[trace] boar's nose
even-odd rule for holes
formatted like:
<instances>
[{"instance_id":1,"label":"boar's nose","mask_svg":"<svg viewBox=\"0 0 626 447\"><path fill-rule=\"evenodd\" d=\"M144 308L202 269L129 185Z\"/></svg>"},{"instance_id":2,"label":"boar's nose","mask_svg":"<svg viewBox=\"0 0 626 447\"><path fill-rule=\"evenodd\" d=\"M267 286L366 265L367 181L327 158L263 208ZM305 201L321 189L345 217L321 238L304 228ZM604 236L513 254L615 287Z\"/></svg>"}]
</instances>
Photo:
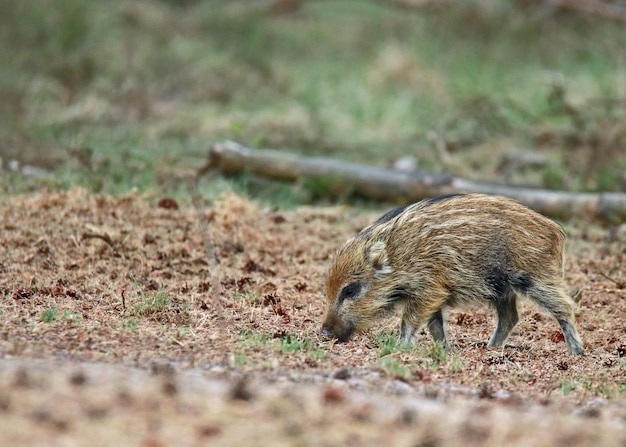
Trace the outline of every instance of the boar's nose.
<instances>
[{"instance_id":1,"label":"boar's nose","mask_svg":"<svg viewBox=\"0 0 626 447\"><path fill-rule=\"evenodd\" d=\"M321 331L321 336L326 339L329 339L336 338L329 328L324 326Z\"/></svg>"}]
</instances>

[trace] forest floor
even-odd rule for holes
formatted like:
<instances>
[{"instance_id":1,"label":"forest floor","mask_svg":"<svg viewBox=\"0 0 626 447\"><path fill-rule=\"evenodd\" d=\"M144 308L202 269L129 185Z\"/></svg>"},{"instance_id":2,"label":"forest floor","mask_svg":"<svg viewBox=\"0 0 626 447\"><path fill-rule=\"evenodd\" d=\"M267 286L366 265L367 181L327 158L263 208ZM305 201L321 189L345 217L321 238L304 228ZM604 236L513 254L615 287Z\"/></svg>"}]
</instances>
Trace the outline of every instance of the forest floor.
<instances>
[{"instance_id":1,"label":"forest floor","mask_svg":"<svg viewBox=\"0 0 626 447\"><path fill-rule=\"evenodd\" d=\"M170 199L133 195L116 198L76 189L60 193L38 193L2 199L0 211L0 445L143 445L281 445L508 446L623 446L626 441L626 293L625 280L626 226L605 228L582 222L566 223L569 239L565 275L578 304L576 320L587 350L584 358L568 355L556 323L528 302L522 306L520 322L503 350L485 347L495 321L488 306L449 311L448 328L452 349L446 354L422 331L412 349L395 346L398 318L388 319L343 345L318 337L325 306L324 275L335 249L348 237L374 219L374 214L347 207L300 207L289 211L270 209L230 192L203 210L209 225L204 229L196 209ZM208 259L204 244L209 235L220 263L218 272ZM217 297L210 277L219 275L221 287Z\"/></svg>"}]
</instances>

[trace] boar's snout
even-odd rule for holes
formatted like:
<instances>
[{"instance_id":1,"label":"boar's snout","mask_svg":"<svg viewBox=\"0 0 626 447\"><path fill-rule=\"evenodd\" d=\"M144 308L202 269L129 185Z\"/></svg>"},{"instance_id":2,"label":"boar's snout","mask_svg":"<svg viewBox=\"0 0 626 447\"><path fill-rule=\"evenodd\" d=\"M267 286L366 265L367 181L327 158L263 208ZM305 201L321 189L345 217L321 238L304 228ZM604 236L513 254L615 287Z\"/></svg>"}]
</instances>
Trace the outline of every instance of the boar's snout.
<instances>
[{"instance_id":1,"label":"boar's snout","mask_svg":"<svg viewBox=\"0 0 626 447\"><path fill-rule=\"evenodd\" d=\"M347 342L350 338L355 330L355 326L351 324L343 322L342 320L335 315L331 314L332 315L328 315L322 327L321 332L321 337L329 339L336 339L340 342Z\"/></svg>"},{"instance_id":2,"label":"boar's snout","mask_svg":"<svg viewBox=\"0 0 626 447\"><path fill-rule=\"evenodd\" d=\"M331 339L335 338L334 335L329 328L325 327L322 327L321 334L322 337L326 339Z\"/></svg>"}]
</instances>

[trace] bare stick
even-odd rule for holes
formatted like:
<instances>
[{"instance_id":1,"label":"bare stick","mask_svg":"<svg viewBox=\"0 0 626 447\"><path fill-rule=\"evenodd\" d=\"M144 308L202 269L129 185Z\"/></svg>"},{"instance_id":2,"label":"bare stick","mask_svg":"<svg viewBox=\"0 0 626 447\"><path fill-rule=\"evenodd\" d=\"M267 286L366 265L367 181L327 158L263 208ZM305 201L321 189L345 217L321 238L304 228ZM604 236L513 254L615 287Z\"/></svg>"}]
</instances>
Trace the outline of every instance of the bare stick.
<instances>
[{"instance_id":1,"label":"bare stick","mask_svg":"<svg viewBox=\"0 0 626 447\"><path fill-rule=\"evenodd\" d=\"M533 0L536 4L554 9L590 15L603 19L617 21L626 21L626 8L618 3L599 0ZM379 0L383 3L393 6L409 10L426 10L441 9L446 7L462 6L467 3L460 0Z\"/></svg>"},{"instance_id":2,"label":"bare stick","mask_svg":"<svg viewBox=\"0 0 626 447\"><path fill-rule=\"evenodd\" d=\"M94 226L89 224L86 225L87 229L81 234L81 240L92 239L99 239L105 242L113 251L117 255L119 255L118 245L115 242L109 233Z\"/></svg>"},{"instance_id":3,"label":"bare stick","mask_svg":"<svg viewBox=\"0 0 626 447\"><path fill-rule=\"evenodd\" d=\"M82 239L88 239L93 238L102 240L108 244L108 245L114 249L115 249L115 245L112 239L108 233L95 233L86 231L81 234Z\"/></svg>"},{"instance_id":4,"label":"bare stick","mask_svg":"<svg viewBox=\"0 0 626 447\"><path fill-rule=\"evenodd\" d=\"M612 282L620 289L626 288L626 282L622 281L618 281L602 272L599 272L599 274L608 280Z\"/></svg>"},{"instance_id":5,"label":"bare stick","mask_svg":"<svg viewBox=\"0 0 626 447\"><path fill-rule=\"evenodd\" d=\"M564 10L568 10L585 14L593 15L605 19L616 21L626 21L626 8L619 4L595 0L552 0L549 4L554 7Z\"/></svg>"},{"instance_id":6,"label":"bare stick","mask_svg":"<svg viewBox=\"0 0 626 447\"><path fill-rule=\"evenodd\" d=\"M193 204L196 210L201 231L202 231L203 242L210 270L211 293L215 306L218 321L221 326L223 319L224 314L222 300L222 289L220 269L216 254L214 245L210 237L208 220L202 209L197 184L199 176L188 181L187 185L190 191Z\"/></svg>"},{"instance_id":7,"label":"bare stick","mask_svg":"<svg viewBox=\"0 0 626 447\"><path fill-rule=\"evenodd\" d=\"M198 176L216 170L226 173L248 173L269 178L294 182L309 178L323 178L338 191L351 191L363 197L404 203L443 194L471 192L509 196L546 215L561 218L581 217L601 220L612 223L626 221L626 193L581 193L519 187L487 182L473 181L455 177L447 173L408 172L324 158L303 157L287 152L267 149L259 150L249 148L233 142L222 142L210 147L208 164L199 171Z\"/></svg>"}]
</instances>

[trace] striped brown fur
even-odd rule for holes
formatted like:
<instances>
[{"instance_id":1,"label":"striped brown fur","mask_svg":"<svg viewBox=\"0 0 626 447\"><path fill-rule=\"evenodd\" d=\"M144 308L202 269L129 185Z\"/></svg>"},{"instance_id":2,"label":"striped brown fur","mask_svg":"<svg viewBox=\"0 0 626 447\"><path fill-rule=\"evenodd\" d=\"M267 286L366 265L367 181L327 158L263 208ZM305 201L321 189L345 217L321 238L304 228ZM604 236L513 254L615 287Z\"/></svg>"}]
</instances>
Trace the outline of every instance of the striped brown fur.
<instances>
[{"instance_id":1,"label":"striped brown fur","mask_svg":"<svg viewBox=\"0 0 626 447\"><path fill-rule=\"evenodd\" d=\"M328 306L322 330L323 335L345 341L354 333L363 330L375 320L390 313L397 304L404 307L399 341L409 344L415 331L426 325L435 339L447 343L442 312L444 308L478 301L489 302L495 307L498 317L497 327L489 342L489 346L502 346L518 319L516 300L519 295L527 296L557 320L564 335L568 350L575 354L584 354L582 343L575 327L574 304L565 291L563 258L565 234L559 225L512 199L478 194L465 194L432 198L391 211L350 239L337 252L328 273L326 287Z\"/></svg>"}]
</instances>

